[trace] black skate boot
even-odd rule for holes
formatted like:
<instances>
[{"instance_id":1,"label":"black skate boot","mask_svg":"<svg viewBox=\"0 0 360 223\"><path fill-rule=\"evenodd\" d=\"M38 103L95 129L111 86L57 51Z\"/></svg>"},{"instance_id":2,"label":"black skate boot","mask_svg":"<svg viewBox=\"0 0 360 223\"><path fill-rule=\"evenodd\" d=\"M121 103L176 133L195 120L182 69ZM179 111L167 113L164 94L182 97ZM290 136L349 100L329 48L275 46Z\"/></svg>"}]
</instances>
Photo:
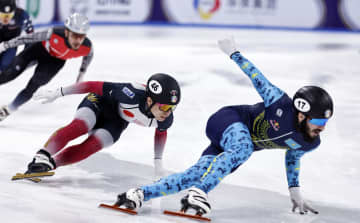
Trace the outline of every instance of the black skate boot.
<instances>
[{"instance_id":1,"label":"black skate boot","mask_svg":"<svg viewBox=\"0 0 360 223\"><path fill-rule=\"evenodd\" d=\"M32 161L28 165L28 169L26 172L26 174L32 173L36 173L47 172L56 168L56 164L54 160L51 156L50 153L43 149L42 149L37 152Z\"/></svg>"}]
</instances>

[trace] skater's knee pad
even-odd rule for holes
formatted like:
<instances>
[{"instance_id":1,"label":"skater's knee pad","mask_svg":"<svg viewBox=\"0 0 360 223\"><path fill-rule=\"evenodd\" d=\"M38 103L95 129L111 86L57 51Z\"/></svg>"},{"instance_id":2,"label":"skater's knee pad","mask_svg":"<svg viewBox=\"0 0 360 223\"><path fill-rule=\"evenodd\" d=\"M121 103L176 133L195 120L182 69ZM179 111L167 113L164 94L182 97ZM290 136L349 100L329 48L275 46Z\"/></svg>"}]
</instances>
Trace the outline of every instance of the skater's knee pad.
<instances>
[{"instance_id":1,"label":"skater's knee pad","mask_svg":"<svg viewBox=\"0 0 360 223\"><path fill-rule=\"evenodd\" d=\"M97 129L92 132L91 135L95 136L101 143L103 148L111 146L114 142L113 138L110 132L105 129L99 128L101 129Z\"/></svg>"},{"instance_id":2,"label":"skater's knee pad","mask_svg":"<svg viewBox=\"0 0 360 223\"><path fill-rule=\"evenodd\" d=\"M95 112L90 109L91 108L86 107L82 107L78 109L75 115L75 119L78 119L84 121L88 128L88 129L92 129L95 126L96 122L96 117Z\"/></svg>"}]
</instances>

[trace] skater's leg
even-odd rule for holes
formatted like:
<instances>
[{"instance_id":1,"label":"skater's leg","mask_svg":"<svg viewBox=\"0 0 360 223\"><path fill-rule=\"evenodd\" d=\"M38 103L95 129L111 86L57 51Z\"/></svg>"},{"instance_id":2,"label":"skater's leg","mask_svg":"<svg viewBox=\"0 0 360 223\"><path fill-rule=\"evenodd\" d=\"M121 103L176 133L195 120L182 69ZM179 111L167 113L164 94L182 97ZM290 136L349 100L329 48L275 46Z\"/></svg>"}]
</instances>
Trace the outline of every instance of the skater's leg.
<instances>
[{"instance_id":1,"label":"skater's leg","mask_svg":"<svg viewBox=\"0 0 360 223\"><path fill-rule=\"evenodd\" d=\"M26 68L27 66L31 61L27 60L27 57L25 57L21 55L19 55L14 58L11 64L7 66L8 67L3 70L2 71L0 77L0 85L4 84L13 80L19 76Z\"/></svg>"},{"instance_id":2,"label":"skater's leg","mask_svg":"<svg viewBox=\"0 0 360 223\"><path fill-rule=\"evenodd\" d=\"M103 129L97 129L95 133L89 136L85 141L80 144L71 146L63 150L57 154L54 158L57 167L72 164L80 161L85 159L91 155L97 152L103 148L112 145L113 141L112 137L110 133Z\"/></svg>"},{"instance_id":3,"label":"skater's leg","mask_svg":"<svg viewBox=\"0 0 360 223\"><path fill-rule=\"evenodd\" d=\"M51 61L51 63L39 62L35 70L35 72L33 76L30 80L27 85L16 97L8 106L11 112L15 111L23 104L30 100L33 95L38 88L48 83L59 71L64 65L66 61L58 60L54 60L56 61Z\"/></svg>"},{"instance_id":4,"label":"skater's leg","mask_svg":"<svg viewBox=\"0 0 360 223\"><path fill-rule=\"evenodd\" d=\"M208 169L201 178L200 182L194 186L207 193L220 183L222 179L229 174L236 168L245 162L251 155L253 151L253 145L249 131L246 125L240 122L237 122L232 124L224 131L219 145L223 148L224 152L216 156L212 161Z\"/></svg>"},{"instance_id":5,"label":"skater's leg","mask_svg":"<svg viewBox=\"0 0 360 223\"><path fill-rule=\"evenodd\" d=\"M144 192L144 200L146 201L150 199L175 193L188 188L192 186L199 181L204 172L206 172L215 156L211 155L202 156L197 163L185 171L181 173L176 173L169 176L165 177L154 183L146 186L142 186L141 188Z\"/></svg>"},{"instance_id":6,"label":"skater's leg","mask_svg":"<svg viewBox=\"0 0 360 223\"><path fill-rule=\"evenodd\" d=\"M1 53L0 60L0 73L1 75L2 71L6 70L6 69L11 63L15 57L17 49L18 48L9 48L11 49L7 49L5 52Z\"/></svg>"},{"instance_id":7,"label":"skater's leg","mask_svg":"<svg viewBox=\"0 0 360 223\"><path fill-rule=\"evenodd\" d=\"M10 64L5 68L6 69L2 68L3 69L0 76L0 85L1 85L8 82L13 80L19 76L27 67L30 63L35 62L45 56L43 55L48 55L48 54L44 49L41 43L36 43L26 48L18 55L13 58Z\"/></svg>"},{"instance_id":8,"label":"skater's leg","mask_svg":"<svg viewBox=\"0 0 360 223\"><path fill-rule=\"evenodd\" d=\"M54 159L57 166L62 166L78 162L82 160L95 153L103 148L108 147L114 144L120 137L121 133L125 130L129 123L121 119L117 118L117 116L111 117L113 113L109 114L106 111L106 114L102 114L105 116L100 117L100 124L96 125L95 129L89 137L83 143L66 148L55 155ZM103 112L108 110L104 107Z\"/></svg>"},{"instance_id":9,"label":"skater's leg","mask_svg":"<svg viewBox=\"0 0 360 223\"><path fill-rule=\"evenodd\" d=\"M87 107L82 107L77 110L74 118L71 123L64 127L56 131L49 139L43 148L47 151L52 155L56 154L59 151L65 147L68 142L84 134L89 132L95 125L96 121L96 115L94 111Z\"/></svg>"},{"instance_id":10,"label":"skater's leg","mask_svg":"<svg viewBox=\"0 0 360 223\"><path fill-rule=\"evenodd\" d=\"M51 136L47 142L44 147L51 155L55 155L59 151L65 147L68 142L88 132L95 127L96 124L103 108L100 97L94 94L90 99L88 95L82 100L78 107L73 121L68 125L58 130Z\"/></svg>"}]
</instances>

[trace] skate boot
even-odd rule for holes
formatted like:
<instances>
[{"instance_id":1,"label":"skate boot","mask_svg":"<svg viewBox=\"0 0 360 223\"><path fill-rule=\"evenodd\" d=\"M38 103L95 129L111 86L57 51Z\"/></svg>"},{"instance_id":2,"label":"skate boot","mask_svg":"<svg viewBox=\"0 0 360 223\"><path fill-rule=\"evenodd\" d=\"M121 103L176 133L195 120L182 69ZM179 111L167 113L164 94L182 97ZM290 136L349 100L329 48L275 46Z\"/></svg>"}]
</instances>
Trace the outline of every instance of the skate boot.
<instances>
[{"instance_id":1,"label":"skate boot","mask_svg":"<svg viewBox=\"0 0 360 223\"><path fill-rule=\"evenodd\" d=\"M141 207L144 199L144 195L143 191L139 188L133 188L131 189L125 193L118 195L117 201L115 204L115 206L122 206L122 205L129 209L133 210Z\"/></svg>"},{"instance_id":2,"label":"skate boot","mask_svg":"<svg viewBox=\"0 0 360 223\"><path fill-rule=\"evenodd\" d=\"M56 164L54 160L51 156L50 153L43 149L42 149L37 152L32 161L28 165L28 171L27 169L26 173L34 173L47 172L56 168Z\"/></svg>"},{"instance_id":3,"label":"skate boot","mask_svg":"<svg viewBox=\"0 0 360 223\"><path fill-rule=\"evenodd\" d=\"M9 106L2 106L0 109L0 121L4 120L5 118L9 116L11 112L10 111L8 107Z\"/></svg>"},{"instance_id":4,"label":"skate boot","mask_svg":"<svg viewBox=\"0 0 360 223\"><path fill-rule=\"evenodd\" d=\"M203 191L197 188L194 187L190 188L187 195L181 199L181 205L182 203L181 212L185 213L190 207L196 211L196 215L202 216L203 214L207 214L211 212L211 207L208 201L207 200L207 194Z\"/></svg>"}]
</instances>

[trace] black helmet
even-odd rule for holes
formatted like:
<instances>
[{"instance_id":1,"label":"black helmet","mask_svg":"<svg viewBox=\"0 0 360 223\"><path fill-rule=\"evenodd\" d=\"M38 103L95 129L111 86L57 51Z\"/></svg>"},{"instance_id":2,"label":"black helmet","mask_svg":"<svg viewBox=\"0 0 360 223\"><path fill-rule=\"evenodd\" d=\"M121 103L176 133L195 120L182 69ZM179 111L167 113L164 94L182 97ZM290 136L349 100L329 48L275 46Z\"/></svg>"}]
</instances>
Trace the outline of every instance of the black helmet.
<instances>
[{"instance_id":1,"label":"black helmet","mask_svg":"<svg viewBox=\"0 0 360 223\"><path fill-rule=\"evenodd\" d=\"M14 0L1 0L0 3L0 12L3 13L10 13L14 11L15 11L16 7L16 1Z\"/></svg>"},{"instance_id":2,"label":"black helmet","mask_svg":"<svg viewBox=\"0 0 360 223\"><path fill-rule=\"evenodd\" d=\"M304 86L298 90L295 94L293 98L293 104L296 110L312 118L316 118L321 119L326 118L326 119L330 118L333 114L333 101L329 94L323 89L319 87L315 86Z\"/></svg>"},{"instance_id":3,"label":"black helmet","mask_svg":"<svg viewBox=\"0 0 360 223\"><path fill-rule=\"evenodd\" d=\"M153 75L148 79L146 88L147 96L148 96L153 100L154 104L155 102L163 104L173 105L177 105L180 101L181 95L180 87L178 83L174 78L169 75L161 73L158 73Z\"/></svg>"}]
</instances>

